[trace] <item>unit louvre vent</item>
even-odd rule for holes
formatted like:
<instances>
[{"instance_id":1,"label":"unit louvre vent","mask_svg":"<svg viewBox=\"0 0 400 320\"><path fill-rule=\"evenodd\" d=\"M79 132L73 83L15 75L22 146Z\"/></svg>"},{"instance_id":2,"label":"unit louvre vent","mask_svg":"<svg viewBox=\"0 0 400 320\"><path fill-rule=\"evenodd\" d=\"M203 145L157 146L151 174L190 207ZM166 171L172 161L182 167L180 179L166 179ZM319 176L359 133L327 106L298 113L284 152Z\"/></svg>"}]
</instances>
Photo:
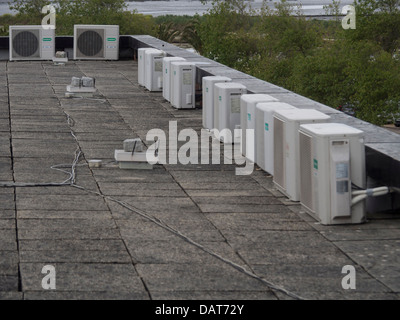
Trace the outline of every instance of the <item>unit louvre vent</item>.
<instances>
[{"instance_id":1,"label":"unit louvre vent","mask_svg":"<svg viewBox=\"0 0 400 320\"><path fill-rule=\"evenodd\" d=\"M85 29L77 29L77 54L78 58L81 57L93 57L104 58L104 29L89 30Z\"/></svg>"},{"instance_id":2,"label":"unit louvre vent","mask_svg":"<svg viewBox=\"0 0 400 320\"><path fill-rule=\"evenodd\" d=\"M30 57L35 58L40 58L39 41L39 30L19 31L15 30L12 34L13 57L22 57L26 58Z\"/></svg>"},{"instance_id":3,"label":"unit louvre vent","mask_svg":"<svg viewBox=\"0 0 400 320\"><path fill-rule=\"evenodd\" d=\"M284 122L274 117L274 176L274 181L281 187L285 189L286 188L285 183L285 168L284 164L285 160L285 148L284 143L285 145L284 136Z\"/></svg>"},{"instance_id":4,"label":"unit louvre vent","mask_svg":"<svg viewBox=\"0 0 400 320\"><path fill-rule=\"evenodd\" d=\"M312 138L304 133L300 132L299 138L300 138L300 177L301 184L300 191L301 203L313 212L315 211L314 206L313 194L312 179Z\"/></svg>"}]
</instances>

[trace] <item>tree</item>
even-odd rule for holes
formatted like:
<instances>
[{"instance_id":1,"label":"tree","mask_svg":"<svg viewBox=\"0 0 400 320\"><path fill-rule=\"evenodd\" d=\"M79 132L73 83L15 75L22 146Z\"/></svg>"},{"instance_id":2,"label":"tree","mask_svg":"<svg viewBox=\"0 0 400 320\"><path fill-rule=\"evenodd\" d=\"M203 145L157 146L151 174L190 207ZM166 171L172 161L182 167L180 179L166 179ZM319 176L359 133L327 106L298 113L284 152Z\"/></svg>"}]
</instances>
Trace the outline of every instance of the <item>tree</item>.
<instances>
[{"instance_id":1,"label":"tree","mask_svg":"<svg viewBox=\"0 0 400 320\"><path fill-rule=\"evenodd\" d=\"M20 15L28 15L34 18L41 17L42 15L42 8L46 5L52 4L51 3L51 1L47 0L13 0L10 2L8 2L9 6L10 9L13 10L17 11Z\"/></svg>"},{"instance_id":2,"label":"tree","mask_svg":"<svg viewBox=\"0 0 400 320\"><path fill-rule=\"evenodd\" d=\"M53 1L43 0L14 0L9 4L11 9L17 10L18 22L24 24L40 24L44 15L41 12L43 6L50 4L56 7L56 14L57 34L62 35L72 35L74 24L116 24L120 25L120 34L148 34L155 35L155 25L153 17L140 15L135 11L127 11L127 6L124 0L77 0L73 1L67 0L57 0Z\"/></svg>"},{"instance_id":3,"label":"tree","mask_svg":"<svg viewBox=\"0 0 400 320\"><path fill-rule=\"evenodd\" d=\"M387 52L392 53L400 47L400 0L355 0L357 24L357 28L354 30L347 30L350 32L344 32L344 36L351 41L370 40L380 45Z\"/></svg>"},{"instance_id":4,"label":"tree","mask_svg":"<svg viewBox=\"0 0 400 320\"><path fill-rule=\"evenodd\" d=\"M199 35L202 45L202 54L210 58L232 67L237 67L244 64L255 55L258 51L260 43L260 38L258 33L254 32L252 22L251 9L245 1L241 0L229 0L225 1L212 1L213 6L203 17L199 26Z\"/></svg>"}]
</instances>

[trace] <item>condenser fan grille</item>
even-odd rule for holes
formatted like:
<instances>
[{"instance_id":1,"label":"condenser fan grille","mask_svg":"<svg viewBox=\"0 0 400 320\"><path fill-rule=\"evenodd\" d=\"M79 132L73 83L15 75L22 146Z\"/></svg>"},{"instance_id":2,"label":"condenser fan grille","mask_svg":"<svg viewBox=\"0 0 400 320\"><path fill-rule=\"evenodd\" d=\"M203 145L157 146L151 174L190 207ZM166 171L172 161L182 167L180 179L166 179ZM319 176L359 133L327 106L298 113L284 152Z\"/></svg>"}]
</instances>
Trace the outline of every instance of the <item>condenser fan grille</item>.
<instances>
[{"instance_id":1,"label":"condenser fan grille","mask_svg":"<svg viewBox=\"0 0 400 320\"><path fill-rule=\"evenodd\" d=\"M19 31L13 31L12 37L13 53L13 57L21 57L28 58L35 57L40 57L39 42L39 30L30 30L28 31L24 30Z\"/></svg>"},{"instance_id":2,"label":"condenser fan grille","mask_svg":"<svg viewBox=\"0 0 400 320\"><path fill-rule=\"evenodd\" d=\"M104 58L104 30L100 29L96 30L78 29L77 32L77 57L99 57Z\"/></svg>"}]
</instances>

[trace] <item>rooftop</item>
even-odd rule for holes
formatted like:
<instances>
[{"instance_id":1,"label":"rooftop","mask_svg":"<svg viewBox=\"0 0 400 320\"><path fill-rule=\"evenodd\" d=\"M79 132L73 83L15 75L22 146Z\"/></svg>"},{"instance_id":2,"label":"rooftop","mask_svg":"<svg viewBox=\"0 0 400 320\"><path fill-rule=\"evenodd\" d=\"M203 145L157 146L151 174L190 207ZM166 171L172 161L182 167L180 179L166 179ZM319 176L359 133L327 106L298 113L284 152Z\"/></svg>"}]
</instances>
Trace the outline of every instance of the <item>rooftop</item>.
<instances>
[{"instance_id":1,"label":"rooftop","mask_svg":"<svg viewBox=\"0 0 400 320\"><path fill-rule=\"evenodd\" d=\"M0 187L0 299L292 299L298 297L313 299L400 299L400 215L376 213L368 217L369 221L363 225L322 226L274 188L271 176L258 169L248 176L235 176L235 165L156 165L153 170L121 170L112 162L115 149L120 149L124 139L138 137L144 140L149 129L158 128L168 131L169 120L177 121L179 129L188 128L201 129L201 110L175 110L162 97L161 93L148 92L137 84L137 65L135 61L95 62L70 61L64 66L56 66L49 62L0 62L0 181L38 184L31 187ZM92 99L65 98L65 89L72 76L85 76L96 77L96 85L103 97ZM77 148L82 152L76 171L76 187L42 185L66 180L68 175L50 167L61 164L72 164ZM41 269L46 265L54 265L56 272L56 290L43 290ZM343 290L342 285L342 269L347 264L356 268L356 290ZM103 159L103 168L88 168L89 159Z\"/></svg>"}]
</instances>

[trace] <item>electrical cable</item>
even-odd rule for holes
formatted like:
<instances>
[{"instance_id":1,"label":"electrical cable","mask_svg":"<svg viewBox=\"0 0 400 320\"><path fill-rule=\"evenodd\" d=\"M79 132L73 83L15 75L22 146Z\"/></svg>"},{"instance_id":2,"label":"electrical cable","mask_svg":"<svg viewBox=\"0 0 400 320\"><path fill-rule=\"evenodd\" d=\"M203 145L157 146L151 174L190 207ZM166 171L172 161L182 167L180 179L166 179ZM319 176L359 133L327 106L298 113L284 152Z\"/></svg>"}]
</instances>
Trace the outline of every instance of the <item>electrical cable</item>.
<instances>
[{"instance_id":1,"label":"electrical cable","mask_svg":"<svg viewBox=\"0 0 400 320\"><path fill-rule=\"evenodd\" d=\"M375 197L384 195L388 194L393 191L388 187L378 187L376 188L368 189L364 190L360 190L352 191L352 195L353 197L351 202L351 206L353 206L360 202L368 197Z\"/></svg>"}]
</instances>

